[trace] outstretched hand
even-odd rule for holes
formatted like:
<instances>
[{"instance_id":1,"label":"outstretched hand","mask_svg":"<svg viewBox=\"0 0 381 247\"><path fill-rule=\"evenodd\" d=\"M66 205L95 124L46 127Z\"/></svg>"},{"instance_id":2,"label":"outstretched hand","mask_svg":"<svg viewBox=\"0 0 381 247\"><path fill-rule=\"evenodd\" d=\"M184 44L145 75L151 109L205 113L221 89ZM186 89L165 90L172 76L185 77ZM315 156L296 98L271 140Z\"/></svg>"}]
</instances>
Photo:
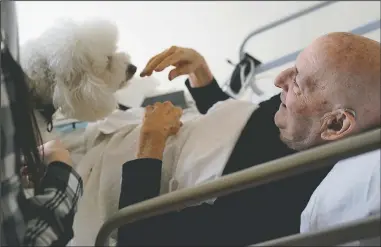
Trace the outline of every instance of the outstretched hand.
<instances>
[{"instance_id":1,"label":"outstretched hand","mask_svg":"<svg viewBox=\"0 0 381 247\"><path fill-rule=\"evenodd\" d=\"M189 75L191 80L192 87L200 87L208 85L212 81L213 77L207 64L203 56L202 56L196 51L192 49L173 46L172 47L156 55L149 60L146 66L143 70L140 75L142 77L147 76L151 76L153 72L160 72L170 66L176 67L170 71L168 77L169 80L172 80L179 76L184 75Z\"/></svg>"}]
</instances>

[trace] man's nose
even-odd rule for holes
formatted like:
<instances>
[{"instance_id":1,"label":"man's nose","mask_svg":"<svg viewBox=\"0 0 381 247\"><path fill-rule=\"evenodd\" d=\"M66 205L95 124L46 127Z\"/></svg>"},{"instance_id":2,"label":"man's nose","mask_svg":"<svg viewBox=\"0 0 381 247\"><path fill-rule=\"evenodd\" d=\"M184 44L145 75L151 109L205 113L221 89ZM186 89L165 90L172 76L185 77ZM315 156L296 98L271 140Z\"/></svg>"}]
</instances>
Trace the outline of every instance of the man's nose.
<instances>
[{"instance_id":1,"label":"man's nose","mask_svg":"<svg viewBox=\"0 0 381 247\"><path fill-rule=\"evenodd\" d=\"M289 76L292 70L291 68L283 71L279 74L275 80L274 85L277 87L282 89L287 92L289 87L290 77L291 76Z\"/></svg>"}]
</instances>

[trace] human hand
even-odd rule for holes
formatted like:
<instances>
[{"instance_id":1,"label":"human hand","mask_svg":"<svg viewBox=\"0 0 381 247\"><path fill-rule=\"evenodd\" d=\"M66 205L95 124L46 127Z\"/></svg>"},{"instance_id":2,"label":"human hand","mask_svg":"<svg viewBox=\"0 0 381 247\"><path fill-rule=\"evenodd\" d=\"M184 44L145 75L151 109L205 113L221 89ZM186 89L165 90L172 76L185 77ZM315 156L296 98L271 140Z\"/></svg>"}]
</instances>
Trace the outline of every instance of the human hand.
<instances>
[{"instance_id":1,"label":"human hand","mask_svg":"<svg viewBox=\"0 0 381 247\"><path fill-rule=\"evenodd\" d=\"M162 71L170 66L174 66L175 68L171 70L168 76L168 79L171 80L181 75L190 75L190 83L192 87L201 87L206 86L212 82L213 76L204 58L196 51L192 49L173 46L172 47L156 55L149 60L146 66L143 70L140 75L142 77L151 75L153 71L158 72Z\"/></svg>"},{"instance_id":2,"label":"human hand","mask_svg":"<svg viewBox=\"0 0 381 247\"><path fill-rule=\"evenodd\" d=\"M182 125L180 119L182 115L182 108L176 107L169 101L162 103L158 102L151 106L146 106L146 112L144 117L140 134L140 139L138 151L137 158L147 158L162 159L166 141L168 137L177 134Z\"/></svg>"},{"instance_id":3,"label":"human hand","mask_svg":"<svg viewBox=\"0 0 381 247\"><path fill-rule=\"evenodd\" d=\"M40 151L43 156L43 160L46 165L48 165L53 162L56 161L62 162L68 164L66 165L72 166L72 161L69 152L59 140L53 140L43 144L43 145L38 147Z\"/></svg>"}]
</instances>

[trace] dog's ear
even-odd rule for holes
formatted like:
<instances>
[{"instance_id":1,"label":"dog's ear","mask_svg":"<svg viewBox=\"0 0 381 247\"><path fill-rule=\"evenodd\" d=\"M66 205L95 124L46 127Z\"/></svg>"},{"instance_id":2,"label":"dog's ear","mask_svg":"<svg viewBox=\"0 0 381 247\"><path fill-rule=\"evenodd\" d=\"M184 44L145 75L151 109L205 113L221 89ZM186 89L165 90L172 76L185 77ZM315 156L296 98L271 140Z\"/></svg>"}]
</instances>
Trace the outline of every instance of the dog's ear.
<instances>
[{"instance_id":1,"label":"dog's ear","mask_svg":"<svg viewBox=\"0 0 381 247\"><path fill-rule=\"evenodd\" d=\"M44 47L44 51L49 68L59 77L63 78L67 81L73 81L77 75L86 72L91 72L88 70L103 71L106 67L108 62L107 57L115 52L118 38L118 31L116 25L111 22L102 20L91 20L80 22L75 22L67 20L62 20L56 24L54 28L48 30L43 36L47 38L41 42L46 42L46 47Z\"/></svg>"},{"instance_id":2,"label":"dog's ear","mask_svg":"<svg viewBox=\"0 0 381 247\"><path fill-rule=\"evenodd\" d=\"M107 116L115 110L117 106L116 98L111 90L107 88L104 82L95 77L90 74L85 74L80 77L77 76L74 81L66 81L57 79L53 94L53 103L56 108L60 110L63 115L69 118L73 118L82 121L94 121L102 119Z\"/></svg>"}]
</instances>

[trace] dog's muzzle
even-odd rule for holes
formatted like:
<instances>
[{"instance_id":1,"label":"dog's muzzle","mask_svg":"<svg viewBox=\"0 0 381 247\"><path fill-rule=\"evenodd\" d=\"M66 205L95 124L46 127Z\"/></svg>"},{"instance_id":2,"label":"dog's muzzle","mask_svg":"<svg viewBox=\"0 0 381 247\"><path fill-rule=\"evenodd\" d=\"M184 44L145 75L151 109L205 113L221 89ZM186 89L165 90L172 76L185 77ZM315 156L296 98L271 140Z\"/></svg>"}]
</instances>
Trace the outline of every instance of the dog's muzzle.
<instances>
[{"instance_id":1,"label":"dog's muzzle","mask_svg":"<svg viewBox=\"0 0 381 247\"><path fill-rule=\"evenodd\" d=\"M137 67L134 65L133 64L129 64L126 69L126 73L125 71L126 77L126 81L128 81L133 77L137 70ZM123 85L126 83L122 83Z\"/></svg>"},{"instance_id":2,"label":"dog's muzzle","mask_svg":"<svg viewBox=\"0 0 381 247\"><path fill-rule=\"evenodd\" d=\"M127 74L132 77L136 72L137 71L137 67L135 65L131 64L129 64L126 71Z\"/></svg>"}]
</instances>

